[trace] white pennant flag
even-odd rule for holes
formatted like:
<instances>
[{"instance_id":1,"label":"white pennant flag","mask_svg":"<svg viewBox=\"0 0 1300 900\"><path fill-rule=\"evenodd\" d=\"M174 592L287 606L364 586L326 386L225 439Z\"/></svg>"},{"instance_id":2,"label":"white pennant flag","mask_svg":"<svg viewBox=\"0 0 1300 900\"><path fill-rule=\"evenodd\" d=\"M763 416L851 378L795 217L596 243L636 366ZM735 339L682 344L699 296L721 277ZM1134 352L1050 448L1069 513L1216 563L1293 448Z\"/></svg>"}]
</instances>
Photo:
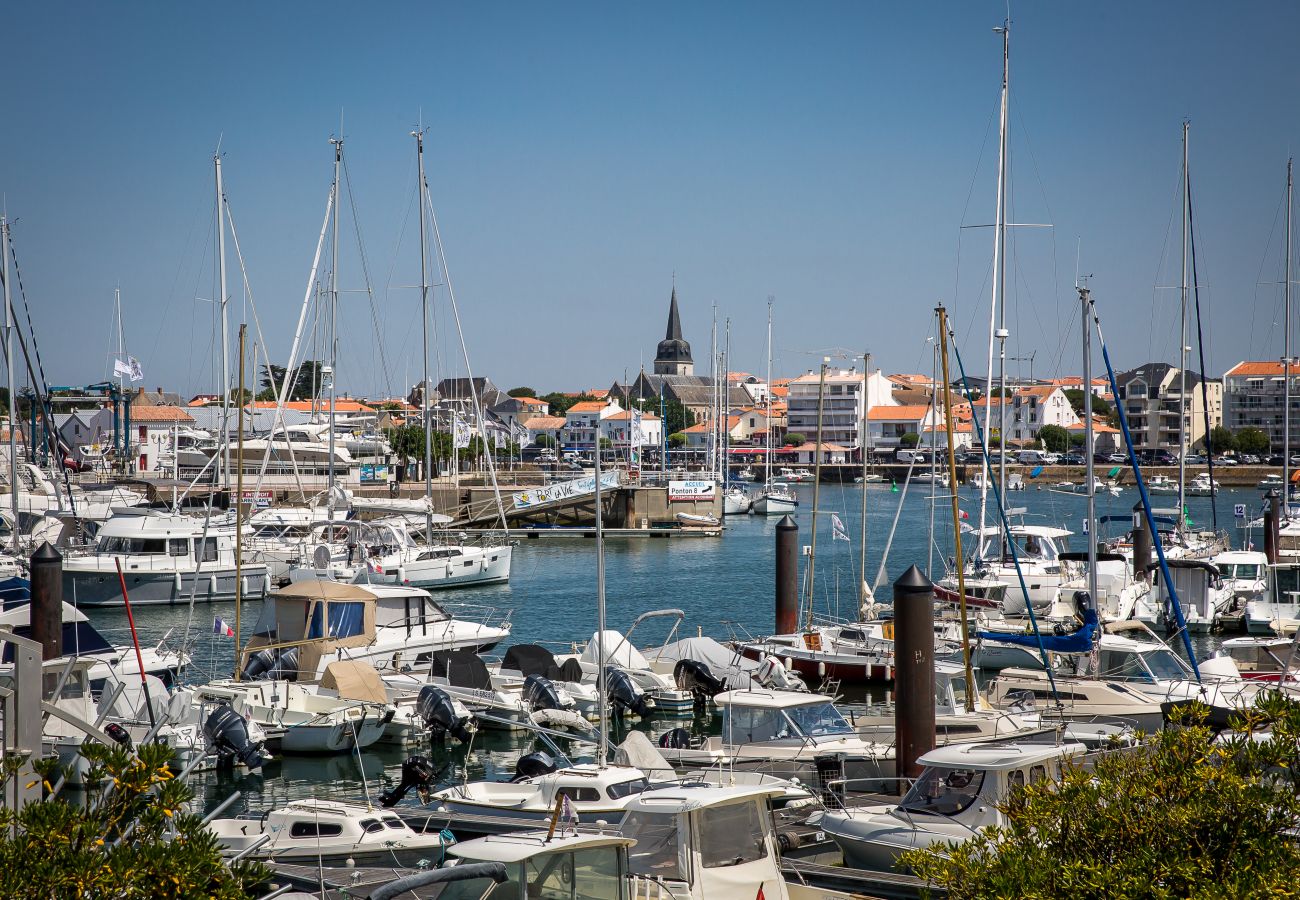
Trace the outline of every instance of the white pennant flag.
<instances>
[{"instance_id":1,"label":"white pennant flag","mask_svg":"<svg viewBox=\"0 0 1300 900\"><path fill-rule=\"evenodd\" d=\"M114 377L130 377L132 374L132 369L129 363L123 360L114 358L114 368L113 373Z\"/></svg>"},{"instance_id":2,"label":"white pennant flag","mask_svg":"<svg viewBox=\"0 0 1300 900\"><path fill-rule=\"evenodd\" d=\"M836 513L831 513L832 535L832 540L840 540L849 541L850 539L843 523Z\"/></svg>"},{"instance_id":3,"label":"white pennant flag","mask_svg":"<svg viewBox=\"0 0 1300 900\"><path fill-rule=\"evenodd\" d=\"M132 382L142 381L144 378L141 366L135 357L129 357L129 377Z\"/></svg>"}]
</instances>

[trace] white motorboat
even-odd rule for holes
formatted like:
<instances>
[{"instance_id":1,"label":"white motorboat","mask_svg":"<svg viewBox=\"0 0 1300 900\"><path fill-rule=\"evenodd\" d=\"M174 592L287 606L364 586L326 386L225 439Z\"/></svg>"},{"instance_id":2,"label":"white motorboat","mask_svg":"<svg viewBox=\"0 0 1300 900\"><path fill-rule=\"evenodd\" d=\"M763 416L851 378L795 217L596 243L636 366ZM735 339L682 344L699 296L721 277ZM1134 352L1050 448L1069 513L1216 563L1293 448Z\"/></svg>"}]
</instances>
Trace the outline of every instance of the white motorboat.
<instances>
[{"instance_id":1,"label":"white motorboat","mask_svg":"<svg viewBox=\"0 0 1300 900\"><path fill-rule=\"evenodd\" d=\"M1229 657L1235 669L1244 680L1266 682L1275 685L1300 682L1300 657L1293 637L1271 637L1249 636L1225 639L1208 662L1213 665L1213 657Z\"/></svg>"},{"instance_id":2,"label":"white motorboat","mask_svg":"<svg viewBox=\"0 0 1300 900\"><path fill-rule=\"evenodd\" d=\"M1153 475L1146 480L1146 486L1149 494L1158 495L1176 495L1179 493L1178 482L1169 476L1163 475Z\"/></svg>"},{"instance_id":3,"label":"white motorboat","mask_svg":"<svg viewBox=\"0 0 1300 900\"><path fill-rule=\"evenodd\" d=\"M416 832L394 813L364 805L317 799L297 800L261 815L212 819L207 826L216 837L223 856L311 865L407 867L436 862L450 843L438 831Z\"/></svg>"},{"instance_id":4,"label":"white motorboat","mask_svg":"<svg viewBox=\"0 0 1300 900\"><path fill-rule=\"evenodd\" d=\"M917 759L925 770L897 805L883 804L844 810L827 809L817 824L840 848L847 866L876 871L894 871L902 852L969 840L983 828L1002 825L1007 821L1003 809L1008 793L1014 788L1038 781L1059 779L1062 761L1083 753L1085 747L1076 743L1057 745L1013 744L955 744L933 750Z\"/></svg>"},{"instance_id":5,"label":"white motorboat","mask_svg":"<svg viewBox=\"0 0 1300 900\"><path fill-rule=\"evenodd\" d=\"M714 516L678 512L675 516L678 525L684 528L703 529L718 529L721 525L720 520Z\"/></svg>"},{"instance_id":6,"label":"white motorboat","mask_svg":"<svg viewBox=\"0 0 1300 900\"><path fill-rule=\"evenodd\" d=\"M1219 618L1229 610L1234 600L1233 589L1222 582L1217 566L1202 559L1166 559L1187 630L1194 633L1206 633L1213 629ZM1147 567L1152 579L1152 589L1137 602L1132 618L1154 628L1162 628L1177 620L1171 607L1172 598L1165 585L1162 571L1158 563L1152 563Z\"/></svg>"},{"instance_id":7,"label":"white motorboat","mask_svg":"<svg viewBox=\"0 0 1300 900\"><path fill-rule=\"evenodd\" d=\"M1068 549L1068 537L1073 533L1066 529L1035 525L1012 524L1007 536L999 525L977 530L978 552L966 562L967 603L991 609L996 602L1005 617L1027 616L1025 607L1026 593L1036 612L1049 611L1058 598L1060 585L1074 576L1074 570L1062 556ZM960 602L955 573L950 573L935 584L935 599L955 604ZM1008 586L1003 592L972 593L972 584L981 585L986 582L1000 582ZM1009 514L1023 513L1023 510L1008 510ZM1023 591L1020 582L1021 574L1025 582ZM1015 544L1014 555L1010 544L1013 540Z\"/></svg>"},{"instance_id":8,"label":"white motorboat","mask_svg":"<svg viewBox=\"0 0 1300 900\"><path fill-rule=\"evenodd\" d=\"M1284 493L1285 482L1281 475L1276 473L1271 473L1267 475L1256 484L1256 488L1261 491L1266 492L1270 490L1276 490L1280 493Z\"/></svg>"},{"instance_id":9,"label":"white motorboat","mask_svg":"<svg viewBox=\"0 0 1300 900\"><path fill-rule=\"evenodd\" d=\"M266 673L281 673L306 680L321 678L330 663L340 660L364 660L380 670L398 671L429 660L436 652L465 649L477 652L490 649L510 634L509 616L489 611L481 621L455 618L425 591L409 586L348 584L326 580L298 581L267 595L250 639L243 650L247 678Z\"/></svg>"},{"instance_id":10,"label":"white motorboat","mask_svg":"<svg viewBox=\"0 0 1300 900\"><path fill-rule=\"evenodd\" d=\"M627 849L635 842L613 833L565 833L562 828L559 834L546 831L501 834L458 843L447 849L460 860L446 871L448 880L463 872L473 874L466 882L452 885L436 896L469 900L529 900L544 898L555 900L624 900L642 896L642 886L628 877ZM496 881L484 866L504 866L504 880Z\"/></svg>"},{"instance_id":11,"label":"white motorboat","mask_svg":"<svg viewBox=\"0 0 1300 900\"><path fill-rule=\"evenodd\" d=\"M132 605L159 605L188 603L192 595L197 602L227 601L236 598L235 525L227 521L205 523L200 519L146 509L120 509L99 529L93 550L66 552L63 564L63 598L79 607L124 606L117 568L120 561ZM242 596L246 599L261 598L270 587L266 566L249 560L242 567Z\"/></svg>"},{"instance_id":12,"label":"white motorboat","mask_svg":"<svg viewBox=\"0 0 1300 900\"><path fill-rule=\"evenodd\" d=\"M750 510L753 514L767 516L792 514L797 511L798 503L797 498L789 488L775 482L763 490L752 502Z\"/></svg>"},{"instance_id":13,"label":"white motorboat","mask_svg":"<svg viewBox=\"0 0 1300 900\"><path fill-rule=\"evenodd\" d=\"M1206 471L1197 475L1191 483L1186 486L1185 493L1186 496L1213 496L1219 491L1220 485L1217 480L1213 480Z\"/></svg>"},{"instance_id":14,"label":"white motorboat","mask_svg":"<svg viewBox=\"0 0 1300 900\"><path fill-rule=\"evenodd\" d=\"M739 486L731 486L723 493L723 515L742 515L749 512L751 500L745 489Z\"/></svg>"}]
</instances>

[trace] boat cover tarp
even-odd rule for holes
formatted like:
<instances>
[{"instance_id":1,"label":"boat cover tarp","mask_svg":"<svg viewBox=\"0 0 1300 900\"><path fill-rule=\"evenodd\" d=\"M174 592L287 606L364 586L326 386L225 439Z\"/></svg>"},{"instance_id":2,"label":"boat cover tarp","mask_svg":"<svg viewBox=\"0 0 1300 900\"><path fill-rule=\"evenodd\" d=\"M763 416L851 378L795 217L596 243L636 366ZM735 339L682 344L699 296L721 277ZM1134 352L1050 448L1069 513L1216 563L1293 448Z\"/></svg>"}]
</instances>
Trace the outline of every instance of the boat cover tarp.
<instances>
[{"instance_id":1,"label":"boat cover tarp","mask_svg":"<svg viewBox=\"0 0 1300 900\"><path fill-rule=\"evenodd\" d=\"M709 637L691 637L667 644L654 655L664 660L677 661L683 659L689 659L706 664L714 676L725 680L728 690L740 690L761 686L750 674L760 666L759 662L747 659L728 647Z\"/></svg>"},{"instance_id":2,"label":"boat cover tarp","mask_svg":"<svg viewBox=\"0 0 1300 900\"><path fill-rule=\"evenodd\" d=\"M433 654L431 665L431 676L445 678L453 686L482 690L492 690L490 675L484 661L472 650L458 650L454 651L438 651Z\"/></svg>"},{"instance_id":3,"label":"boat cover tarp","mask_svg":"<svg viewBox=\"0 0 1300 900\"><path fill-rule=\"evenodd\" d=\"M1091 651L1098 626L1098 621L1095 611L1089 608L1084 611L1082 624L1075 631L1065 634L1041 634L1041 645L1046 651L1064 653L1087 653ZM999 632L978 631L975 636L980 639L1012 644L1036 650L1039 646L1040 638L1033 634L1015 634Z\"/></svg>"},{"instance_id":4,"label":"boat cover tarp","mask_svg":"<svg viewBox=\"0 0 1300 900\"><path fill-rule=\"evenodd\" d=\"M629 669L645 669L650 668L648 661L626 638L620 631L610 629L604 632L604 653L607 663ZM595 632L588 642L581 657L582 661L594 665L598 663L598 647L601 643L600 632Z\"/></svg>"},{"instance_id":5,"label":"boat cover tarp","mask_svg":"<svg viewBox=\"0 0 1300 900\"><path fill-rule=\"evenodd\" d=\"M338 660L327 665L320 682L322 688L337 691L339 698L344 699L384 703L387 699L384 683L372 665L360 660Z\"/></svg>"},{"instance_id":6,"label":"boat cover tarp","mask_svg":"<svg viewBox=\"0 0 1300 900\"><path fill-rule=\"evenodd\" d=\"M555 657L548 649L536 644L516 644L507 649L501 664L501 669L521 672L522 676L540 675L549 679L556 679L559 675L559 667Z\"/></svg>"},{"instance_id":7,"label":"boat cover tarp","mask_svg":"<svg viewBox=\"0 0 1300 900\"><path fill-rule=\"evenodd\" d=\"M637 768L648 774L666 773L671 777L674 773L673 767L643 731L631 730L627 737L616 749L613 760L614 764Z\"/></svg>"}]
</instances>

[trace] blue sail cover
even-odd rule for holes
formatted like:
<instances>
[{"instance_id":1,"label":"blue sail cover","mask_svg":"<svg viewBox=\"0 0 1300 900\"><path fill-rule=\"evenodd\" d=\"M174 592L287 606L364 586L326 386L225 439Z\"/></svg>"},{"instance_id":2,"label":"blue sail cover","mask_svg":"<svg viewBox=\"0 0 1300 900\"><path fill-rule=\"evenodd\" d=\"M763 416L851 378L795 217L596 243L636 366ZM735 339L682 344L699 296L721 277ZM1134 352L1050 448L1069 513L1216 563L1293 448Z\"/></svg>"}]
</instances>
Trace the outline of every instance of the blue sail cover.
<instances>
[{"instance_id":1,"label":"blue sail cover","mask_svg":"<svg viewBox=\"0 0 1300 900\"><path fill-rule=\"evenodd\" d=\"M1053 634L1042 634L1041 645L1046 651L1064 653L1086 653L1091 652L1098 625L1097 615L1093 609L1086 609L1083 614L1083 621L1080 627L1071 633L1061 635ZM1037 650L1040 645L1038 636L1031 634L1016 634L997 632L980 631L975 633L978 639L1017 645Z\"/></svg>"}]
</instances>

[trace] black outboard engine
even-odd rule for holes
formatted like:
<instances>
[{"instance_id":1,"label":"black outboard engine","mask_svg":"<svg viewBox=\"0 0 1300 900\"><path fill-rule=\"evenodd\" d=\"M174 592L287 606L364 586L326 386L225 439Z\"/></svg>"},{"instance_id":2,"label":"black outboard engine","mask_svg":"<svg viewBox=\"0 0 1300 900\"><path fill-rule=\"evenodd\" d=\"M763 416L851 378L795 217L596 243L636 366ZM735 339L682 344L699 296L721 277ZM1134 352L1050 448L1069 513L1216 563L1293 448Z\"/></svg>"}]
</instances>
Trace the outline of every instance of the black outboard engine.
<instances>
[{"instance_id":1,"label":"black outboard engine","mask_svg":"<svg viewBox=\"0 0 1300 900\"><path fill-rule=\"evenodd\" d=\"M445 735L449 734L461 743L467 743L472 739L474 718L457 705L445 691L436 685L426 685L420 690L416 703L416 713L431 732L435 740L441 741Z\"/></svg>"},{"instance_id":2,"label":"black outboard engine","mask_svg":"<svg viewBox=\"0 0 1300 900\"><path fill-rule=\"evenodd\" d=\"M543 676L534 674L527 677L524 682L522 690L522 697L533 711L545 709L563 709L568 706L561 698L559 691L551 681Z\"/></svg>"},{"instance_id":3,"label":"black outboard engine","mask_svg":"<svg viewBox=\"0 0 1300 900\"><path fill-rule=\"evenodd\" d=\"M437 774L432 762L426 757L414 755L407 758L401 765L402 777L398 785L381 795L380 802L383 807L389 808L399 803L414 787L422 803L427 803L431 792L431 787L436 780Z\"/></svg>"},{"instance_id":4,"label":"black outboard engine","mask_svg":"<svg viewBox=\"0 0 1300 900\"><path fill-rule=\"evenodd\" d=\"M658 741L659 747L666 749L689 749L691 746L690 733L684 728L678 727L668 731L661 735Z\"/></svg>"},{"instance_id":5,"label":"black outboard engine","mask_svg":"<svg viewBox=\"0 0 1300 900\"><path fill-rule=\"evenodd\" d=\"M605 683L609 699L615 712L620 713L625 710L643 717L649 716L654 707L653 702L625 671L608 666L604 668Z\"/></svg>"},{"instance_id":6,"label":"black outboard engine","mask_svg":"<svg viewBox=\"0 0 1300 900\"><path fill-rule=\"evenodd\" d=\"M131 737L123 726L117 723L107 723L104 727L104 732L119 745L128 750L133 749L133 743Z\"/></svg>"},{"instance_id":7,"label":"black outboard engine","mask_svg":"<svg viewBox=\"0 0 1300 900\"><path fill-rule=\"evenodd\" d=\"M712 698L726 689L725 682L713 675L707 664L692 659L680 659L674 667L674 678L678 690L689 691L693 696L697 707L702 706L706 700Z\"/></svg>"},{"instance_id":8,"label":"black outboard engine","mask_svg":"<svg viewBox=\"0 0 1300 900\"><path fill-rule=\"evenodd\" d=\"M265 649L258 652L251 657L245 667L243 677L248 680L270 680L279 679L296 680L299 652L298 646L278 650L272 649Z\"/></svg>"},{"instance_id":9,"label":"black outboard engine","mask_svg":"<svg viewBox=\"0 0 1300 900\"><path fill-rule=\"evenodd\" d=\"M251 655L248 660L241 676L247 680L259 680L276 665L277 651L273 649L263 649Z\"/></svg>"},{"instance_id":10,"label":"black outboard engine","mask_svg":"<svg viewBox=\"0 0 1300 900\"><path fill-rule=\"evenodd\" d=\"M515 774L511 781L516 782L556 771L558 767L554 759L548 753L538 751L521 756L517 761L515 769Z\"/></svg>"},{"instance_id":11,"label":"black outboard engine","mask_svg":"<svg viewBox=\"0 0 1300 900\"><path fill-rule=\"evenodd\" d=\"M237 758L251 769L259 768L271 759L263 750L261 741L256 742L251 739L247 724L241 715L225 704L217 706L204 722L203 730L208 741L216 749L220 762L227 763Z\"/></svg>"}]
</instances>

